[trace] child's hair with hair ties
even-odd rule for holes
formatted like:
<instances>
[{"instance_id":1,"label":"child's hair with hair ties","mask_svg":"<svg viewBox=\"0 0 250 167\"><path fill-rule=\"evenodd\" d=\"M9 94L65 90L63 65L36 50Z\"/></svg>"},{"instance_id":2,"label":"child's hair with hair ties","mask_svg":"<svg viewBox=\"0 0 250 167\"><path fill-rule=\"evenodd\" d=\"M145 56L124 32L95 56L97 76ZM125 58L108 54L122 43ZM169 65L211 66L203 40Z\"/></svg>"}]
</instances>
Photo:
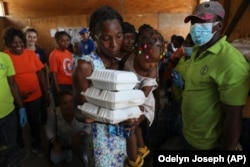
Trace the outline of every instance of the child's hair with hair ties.
<instances>
[{"instance_id":1,"label":"child's hair with hair ties","mask_svg":"<svg viewBox=\"0 0 250 167\"><path fill-rule=\"evenodd\" d=\"M164 40L163 36L156 30L154 29L146 29L148 30L144 30L138 33L137 36L135 44L135 49L137 53L137 54L141 54L141 52L148 48L152 47L158 40L161 44L160 51L162 57L164 50Z\"/></svg>"}]
</instances>

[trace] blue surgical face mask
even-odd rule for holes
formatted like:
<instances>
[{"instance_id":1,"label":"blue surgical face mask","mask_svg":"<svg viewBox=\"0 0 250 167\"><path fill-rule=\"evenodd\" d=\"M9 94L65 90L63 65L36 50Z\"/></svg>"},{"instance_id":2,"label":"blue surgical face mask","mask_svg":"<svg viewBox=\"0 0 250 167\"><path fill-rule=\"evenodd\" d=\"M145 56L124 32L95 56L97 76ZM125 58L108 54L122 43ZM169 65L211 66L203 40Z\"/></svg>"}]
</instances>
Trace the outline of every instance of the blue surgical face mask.
<instances>
[{"instance_id":1,"label":"blue surgical face mask","mask_svg":"<svg viewBox=\"0 0 250 167\"><path fill-rule=\"evenodd\" d=\"M197 23L191 26L190 31L191 36L193 41L196 45L201 46L209 42L213 37L216 32L213 33L212 30L213 26L217 25L220 22L217 22L213 23L199 23L199 24Z\"/></svg>"},{"instance_id":2,"label":"blue surgical face mask","mask_svg":"<svg viewBox=\"0 0 250 167\"><path fill-rule=\"evenodd\" d=\"M187 57L190 57L192 53L193 49L192 47L183 47L184 52Z\"/></svg>"}]
</instances>

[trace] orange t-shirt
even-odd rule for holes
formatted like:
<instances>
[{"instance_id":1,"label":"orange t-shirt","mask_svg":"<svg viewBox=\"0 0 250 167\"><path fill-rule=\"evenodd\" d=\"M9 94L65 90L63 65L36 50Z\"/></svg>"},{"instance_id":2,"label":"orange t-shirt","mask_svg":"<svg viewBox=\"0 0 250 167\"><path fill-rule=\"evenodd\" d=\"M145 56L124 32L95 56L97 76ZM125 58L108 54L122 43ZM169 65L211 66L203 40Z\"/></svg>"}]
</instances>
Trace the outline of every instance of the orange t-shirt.
<instances>
[{"instance_id":1,"label":"orange t-shirt","mask_svg":"<svg viewBox=\"0 0 250 167\"><path fill-rule=\"evenodd\" d=\"M20 55L16 55L12 54L9 50L4 51L10 56L16 72L16 75L14 76L20 91L29 94L28 98L24 99L23 102L27 102L32 101L42 96L41 90L37 73L37 71L40 71L44 66L36 55L35 52L30 50L24 49L22 54Z\"/></svg>"},{"instance_id":2,"label":"orange t-shirt","mask_svg":"<svg viewBox=\"0 0 250 167\"><path fill-rule=\"evenodd\" d=\"M73 66L73 62L71 53L67 50L63 51L57 50L59 49L55 49L50 53L49 60L49 64L50 70L51 72L55 72L58 75L56 75L58 83L59 84L65 84L72 85L72 78Z\"/></svg>"}]
</instances>

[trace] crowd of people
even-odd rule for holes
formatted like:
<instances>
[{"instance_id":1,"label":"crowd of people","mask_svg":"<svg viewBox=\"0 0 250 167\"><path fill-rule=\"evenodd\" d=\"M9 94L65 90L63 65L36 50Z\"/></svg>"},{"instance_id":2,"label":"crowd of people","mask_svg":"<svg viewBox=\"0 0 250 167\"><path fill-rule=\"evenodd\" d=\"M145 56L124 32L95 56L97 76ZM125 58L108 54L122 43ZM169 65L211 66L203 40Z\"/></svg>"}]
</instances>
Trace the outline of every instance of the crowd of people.
<instances>
[{"instance_id":1,"label":"crowd of people","mask_svg":"<svg viewBox=\"0 0 250 167\"><path fill-rule=\"evenodd\" d=\"M137 167L143 166L145 158L156 148L152 148L147 141L149 130L160 108L159 88L163 88L169 104L174 106L175 120L178 125L175 130L181 141L177 146L182 150L238 150L242 126L242 111L247 99L249 88L249 65L240 52L226 41L226 37L222 35L223 21L225 14L223 6L218 1L210 1L199 4L192 14L183 19L185 23L191 22L190 30L185 39L180 35L172 34L170 42L166 43L161 33L148 24L141 25L137 32L134 25L124 21L121 15L115 10L107 5L97 9L91 14L89 28L83 28L79 33L83 40L72 48L70 35L64 31L55 32L55 39L57 46L47 57L44 51L37 44L38 33L33 27L22 30L12 27L5 30L4 37L6 50L0 53L0 82L1 86L0 101L0 145L17 145L21 148L25 148L25 144L22 134L22 129L28 122L32 141L32 151L39 156L43 156L44 150L41 143L41 125L44 125L47 138L49 142L49 161L53 164L57 164L63 161L71 161L73 156L79 157L84 167L120 166ZM142 114L139 118L131 118L114 126L121 131L125 125L124 135L111 135L109 129L111 125L97 121L85 115L76 107L88 101L81 93L87 90L92 84L88 78L94 70L107 69L130 71L136 74L139 82L134 89L141 89L147 99L140 107ZM54 107L48 110L48 105L53 105ZM53 98L48 95L51 90Z\"/></svg>"}]
</instances>

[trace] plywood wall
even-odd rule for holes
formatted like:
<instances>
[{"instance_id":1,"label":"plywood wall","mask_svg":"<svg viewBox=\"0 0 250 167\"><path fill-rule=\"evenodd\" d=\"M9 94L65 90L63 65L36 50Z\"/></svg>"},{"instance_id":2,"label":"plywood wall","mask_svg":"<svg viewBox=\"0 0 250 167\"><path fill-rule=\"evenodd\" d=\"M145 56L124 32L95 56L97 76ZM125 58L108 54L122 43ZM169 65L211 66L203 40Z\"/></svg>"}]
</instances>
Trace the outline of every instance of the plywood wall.
<instances>
[{"instance_id":1,"label":"plywood wall","mask_svg":"<svg viewBox=\"0 0 250 167\"><path fill-rule=\"evenodd\" d=\"M90 14L97 8L104 5L110 6L117 10L123 17L125 21L132 23L137 28L143 24L149 24L161 32L166 40L169 40L172 34L176 34L186 36L189 30L189 25L184 24L183 20L186 15L191 13L197 4L198 0L168 0L164 1L160 0L152 0L148 1L144 0L79 0L70 1L66 0L43 0L39 1L29 0L5 0L7 17L6 18L5 27L10 26L14 26L21 29L27 26L30 26L38 30L39 36L38 40L40 47L45 48L48 54L56 45L54 40L50 35L50 29L64 27L70 28L79 27L87 27L88 25ZM0 42L0 49L4 49L4 47Z\"/></svg>"},{"instance_id":2,"label":"plywood wall","mask_svg":"<svg viewBox=\"0 0 250 167\"><path fill-rule=\"evenodd\" d=\"M59 28L64 27L68 28L81 27L88 27L89 15L72 15L68 16L62 16L46 17L30 18L8 17L6 19L6 26L14 26L22 29L27 26L33 27L37 30L39 34L38 41L40 47L45 48L47 55L56 45L54 39L50 35L50 29L55 28ZM189 30L189 24L184 24L183 19L187 14L162 13L161 14L155 13L134 13L132 14L122 14L125 21L132 23L137 28L143 24L149 24L160 31L163 35L166 40L169 40L172 34L177 34L181 35L185 37ZM2 50L5 46L1 45L0 49Z\"/></svg>"},{"instance_id":3,"label":"plywood wall","mask_svg":"<svg viewBox=\"0 0 250 167\"><path fill-rule=\"evenodd\" d=\"M233 30L227 34L228 36L228 40L231 41L235 40L236 39L246 38L250 38L250 23L249 25L250 18L249 20L250 14L250 2L244 7L246 7L245 11L241 10L239 10L240 7L243 2L243 1L247 1L245 0L219 0L223 5L225 9L225 13L226 12L224 24L225 28L225 33L226 33L229 26L233 19L236 15L238 11L241 12L241 16L238 20L238 23L234 25L233 26Z\"/></svg>"}]
</instances>

